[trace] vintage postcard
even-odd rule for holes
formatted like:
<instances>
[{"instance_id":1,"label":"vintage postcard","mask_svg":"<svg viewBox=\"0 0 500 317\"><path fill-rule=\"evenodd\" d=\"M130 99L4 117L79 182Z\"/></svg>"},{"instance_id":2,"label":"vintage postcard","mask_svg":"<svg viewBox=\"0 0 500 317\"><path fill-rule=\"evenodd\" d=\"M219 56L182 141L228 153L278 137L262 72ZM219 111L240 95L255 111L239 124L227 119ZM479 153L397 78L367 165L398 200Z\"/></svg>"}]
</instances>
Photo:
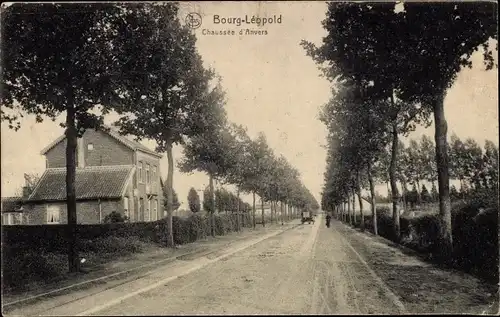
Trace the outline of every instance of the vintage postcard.
<instances>
[{"instance_id":1,"label":"vintage postcard","mask_svg":"<svg viewBox=\"0 0 500 317\"><path fill-rule=\"evenodd\" d=\"M498 4L492 1L433 2L401 1L219 1L101 2L4 2L1 7L1 132L2 310L3 315L241 315L434 314L499 314L498 113Z\"/></svg>"}]
</instances>

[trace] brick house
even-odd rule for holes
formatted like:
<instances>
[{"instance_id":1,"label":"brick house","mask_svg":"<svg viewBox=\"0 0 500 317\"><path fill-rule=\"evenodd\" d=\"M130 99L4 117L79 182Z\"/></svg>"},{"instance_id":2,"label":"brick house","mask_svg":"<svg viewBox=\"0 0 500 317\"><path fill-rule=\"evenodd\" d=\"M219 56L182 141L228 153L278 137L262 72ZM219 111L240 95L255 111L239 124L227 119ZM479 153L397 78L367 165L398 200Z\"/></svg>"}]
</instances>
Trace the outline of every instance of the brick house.
<instances>
[{"instance_id":1,"label":"brick house","mask_svg":"<svg viewBox=\"0 0 500 317\"><path fill-rule=\"evenodd\" d=\"M110 131L103 131L87 130L78 141L76 158L77 164L75 180L75 187L77 203L77 222L83 224L91 224L102 223L105 217L114 211L128 217L130 222L154 221L164 216L162 191L160 185L160 176L159 169L161 155L149 149L140 143L130 140L110 129ZM50 224L67 223L66 194L66 136L62 135L40 152L46 159L46 169L33 191L26 201L24 207L29 219L28 224Z\"/></svg>"}]
</instances>

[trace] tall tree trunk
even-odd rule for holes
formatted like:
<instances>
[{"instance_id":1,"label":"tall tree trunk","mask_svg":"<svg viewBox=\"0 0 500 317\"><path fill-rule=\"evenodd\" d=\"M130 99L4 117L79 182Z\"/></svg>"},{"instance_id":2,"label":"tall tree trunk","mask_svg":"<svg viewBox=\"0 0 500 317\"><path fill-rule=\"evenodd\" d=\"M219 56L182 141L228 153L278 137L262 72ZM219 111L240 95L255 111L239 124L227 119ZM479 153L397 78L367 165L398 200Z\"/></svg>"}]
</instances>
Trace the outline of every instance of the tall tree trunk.
<instances>
[{"instance_id":1,"label":"tall tree trunk","mask_svg":"<svg viewBox=\"0 0 500 317\"><path fill-rule=\"evenodd\" d=\"M407 184L405 179L402 179L401 184L402 182L402 188L403 192L402 197L403 195L403 201L404 211L406 212L408 211L407 194L408 193Z\"/></svg>"},{"instance_id":2,"label":"tall tree trunk","mask_svg":"<svg viewBox=\"0 0 500 317\"><path fill-rule=\"evenodd\" d=\"M76 164L77 133L75 119L75 110L73 107L69 107L66 116L66 137L67 141L66 150L66 184L67 206L67 231L68 253L68 266L69 272L79 272L79 264L77 228L77 220L76 197L75 186Z\"/></svg>"},{"instance_id":3,"label":"tall tree trunk","mask_svg":"<svg viewBox=\"0 0 500 317\"><path fill-rule=\"evenodd\" d=\"M340 215L341 217L341 221L344 222L344 217L345 209L344 202L341 202L340 207L341 207L341 211Z\"/></svg>"},{"instance_id":4,"label":"tall tree trunk","mask_svg":"<svg viewBox=\"0 0 500 317\"><path fill-rule=\"evenodd\" d=\"M261 197L261 210L262 224L264 228L265 226L265 217L264 204L264 200L262 196Z\"/></svg>"},{"instance_id":5,"label":"tall tree trunk","mask_svg":"<svg viewBox=\"0 0 500 317\"><path fill-rule=\"evenodd\" d=\"M435 127L436 158L438 177L438 184L440 215L439 250L441 251L441 256L446 260L451 259L453 248L451 217L451 204L449 192L449 162L447 150L447 124L444 112L444 95L441 95L433 100L433 104Z\"/></svg>"},{"instance_id":6,"label":"tall tree trunk","mask_svg":"<svg viewBox=\"0 0 500 317\"><path fill-rule=\"evenodd\" d=\"M347 215L348 219L347 220L349 224L352 224L351 215L351 203L350 194L348 194L347 197Z\"/></svg>"},{"instance_id":7,"label":"tall tree trunk","mask_svg":"<svg viewBox=\"0 0 500 317\"><path fill-rule=\"evenodd\" d=\"M284 204L284 220L287 221L288 219L288 213L287 206L287 202L285 199Z\"/></svg>"},{"instance_id":8,"label":"tall tree trunk","mask_svg":"<svg viewBox=\"0 0 500 317\"><path fill-rule=\"evenodd\" d=\"M288 207L288 203L285 199L285 204L284 208L286 221L289 221L290 219L289 211Z\"/></svg>"},{"instance_id":9,"label":"tall tree trunk","mask_svg":"<svg viewBox=\"0 0 500 317\"><path fill-rule=\"evenodd\" d=\"M345 200L343 203L343 218L344 218L343 220L346 224L348 221L348 214L347 203Z\"/></svg>"},{"instance_id":10,"label":"tall tree trunk","mask_svg":"<svg viewBox=\"0 0 500 317\"><path fill-rule=\"evenodd\" d=\"M214 181L213 177L211 173L209 173L209 184L210 198L210 202L209 200L211 210L210 213L211 231L212 237L215 237L215 206L214 187ZM170 198L169 201L171 201Z\"/></svg>"},{"instance_id":11,"label":"tall tree trunk","mask_svg":"<svg viewBox=\"0 0 500 317\"><path fill-rule=\"evenodd\" d=\"M396 179L396 170L397 158L398 144L397 123L395 120L392 124L392 146L390 166L389 171L391 187L392 198L393 212L393 218L394 226L393 230L396 241L399 241L400 233L400 222L398 208L398 191Z\"/></svg>"},{"instance_id":12,"label":"tall tree trunk","mask_svg":"<svg viewBox=\"0 0 500 317\"><path fill-rule=\"evenodd\" d=\"M281 224L283 227L284 223L284 219L283 216L284 218L283 207L283 201L280 201L280 206L281 220Z\"/></svg>"},{"instance_id":13,"label":"tall tree trunk","mask_svg":"<svg viewBox=\"0 0 500 317\"><path fill-rule=\"evenodd\" d=\"M276 224L280 223L279 222L279 216L278 205L278 201L276 200L274 204L274 215Z\"/></svg>"},{"instance_id":14,"label":"tall tree trunk","mask_svg":"<svg viewBox=\"0 0 500 317\"><path fill-rule=\"evenodd\" d=\"M174 247L173 226L172 222L173 212L173 181L174 165L172 149L172 141L167 139L167 144L166 148L168 165L168 170L166 183L167 189L167 231L167 247Z\"/></svg>"},{"instance_id":15,"label":"tall tree trunk","mask_svg":"<svg viewBox=\"0 0 500 317\"><path fill-rule=\"evenodd\" d=\"M420 191L421 193L420 181L419 179L415 179L417 180L415 181L417 186L416 185L417 201L417 205L420 206L422 202L421 198L421 194Z\"/></svg>"},{"instance_id":16,"label":"tall tree trunk","mask_svg":"<svg viewBox=\"0 0 500 317\"><path fill-rule=\"evenodd\" d=\"M240 190L238 186L237 189L237 198L236 215L236 227L238 232L241 231L240 222Z\"/></svg>"},{"instance_id":17,"label":"tall tree trunk","mask_svg":"<svg viewBox=\"0 0 500 317\"><path fill-rule=\"evenodd\" d=\"M279 218L278 205L278 201L276 200L274 204L274 215L276 224L280 223L279 222Z\"/></svg>"},{"instance_id":18,"label":"tall tree trunk","mask_svg":"<svg viewBox=\"0 0 500 317\"><path fill-rule=\"evenodd\" d=\"M270 222L272 225L273 221L273 216L274 204L272 198L270 201Z\"/></svg>"},{"instance_id":19,"label":"tall tree trunk","mask_svg":"<svg viewBox=\"0 0 500 317\"><path fill-rule=\"evenodd\" d=\"M352 194L352 220L351 224L354 228L356 225L356 209L355 204L356 206L355 197L356 199L355 190L353 187Z\"/></svg>"},{"instance_id":20,"label":"tall tree trunk","mask_svg":"<svg viewBox=\"0 0 500 317\"><path fill-rule=\"evenodd\" d=\"M253 216L252 214L253 220L253 227L255 230L256 226L256 204L255 191L253 191Z\"/></svg>"},{"instance_id":21,"label":"tall tree trunk","mask_svg":"<svg viewBox=\"0 0 500 317\"><path fill-rule=\"evenodd\" d=\"M343 215L344 213L344 222L347 223L348 223L348 205L347 201L344 201L343 204L344 210Z\"/></svg>"},{"instance_id":22,"label":"tall tree trunk","mask_svg":"<svg viewBox=\"0 0 500 317\"><path fill-rule=\"evenodd\" d=\"M370 189L371 199L371 209L373 225L374 234L378 236L377 220L376 205L376 201L374 184L373 177L371 171L371 163L369 163L367 169L368 177Z\"/></svg>"},{"instance_id":23,"label":"tall tree trunk","mask_svg":"<svg viewBox=\"0 0 500 317\"><path fill-rule=\"evenodd\" d=\"M271 221L272 223L277 222L276 204L276 203L273 199L271 202L272 212L272 214L273 220Z\"/></svg>"},{"instance_id":24,"label":"tall tree trunk","mask_svg":"<svg viewBox=\"0 0 500 317\"><path fill-rule=\"evenodd\" d=\"M357 185L356 187L359 204L360 210L360 221L361 219L360 227L363 232L364 230L364 218L363 207L363 203L361 195L361 189L359 172L357 172Z\"/></svg>"},{"instance_id":25,"label":"tall tree trunk","mask_svg":"<svg viewBox=\"0 0 500 317\"><path fill-rule=\"evenodd\" d=\"M344 201L343 204L343 214L344 222L347 223L348 223L348 206L347 201Z\"/></svg>"}]
</instances>

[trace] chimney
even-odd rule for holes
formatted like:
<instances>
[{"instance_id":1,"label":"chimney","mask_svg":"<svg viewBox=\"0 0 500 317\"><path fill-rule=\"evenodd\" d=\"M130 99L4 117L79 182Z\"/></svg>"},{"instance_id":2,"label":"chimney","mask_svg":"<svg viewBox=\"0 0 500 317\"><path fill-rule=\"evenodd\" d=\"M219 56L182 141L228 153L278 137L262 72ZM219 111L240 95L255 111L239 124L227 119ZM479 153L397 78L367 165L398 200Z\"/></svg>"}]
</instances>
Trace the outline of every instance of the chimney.
<instances>
[{"instance_id":1,"label":"chimney","mask_svg":"<svg viewBox=\"0 0 500 317\"><path fill-rule=\"evenodd\" d=\"M22 189L22 197L23 199L27 199L31 193L31 188L28 186L23 186Z\"/></svg>"},{"instance_id":2,"label":"chimney","mask_svg":"<svg viewBox=\"0 0 500 317\"><path fill-rule=\"evenodd\" d=\"M22 188L22 197L23 199L27 199L31 193L31 189L29 180L30 178L28 174L24 173L25 184L24 185Z\"/></svg>"},{"instance_id":3,"label":"chimney","mask_svg":"<svg viewBox=\"0 0 500 317\"><path fill-rule=\"evenodd\" d=\"M77 139L77 163L79 168L81 168L85 167L85 151L84 146L83 137Z\"/></svg>"}]
</instances>

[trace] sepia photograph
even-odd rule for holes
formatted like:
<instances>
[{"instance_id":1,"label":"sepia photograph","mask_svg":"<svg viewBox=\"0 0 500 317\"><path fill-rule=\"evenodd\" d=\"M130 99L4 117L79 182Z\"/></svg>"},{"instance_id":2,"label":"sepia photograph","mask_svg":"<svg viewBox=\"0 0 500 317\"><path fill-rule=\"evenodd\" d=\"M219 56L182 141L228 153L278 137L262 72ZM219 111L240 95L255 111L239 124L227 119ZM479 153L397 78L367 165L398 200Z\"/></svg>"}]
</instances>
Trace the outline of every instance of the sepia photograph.
<instances>
[{"instance_id":1,"label":"sepia photograph","mask_svg":"<svg viewBox=\"0 0 500 317\"><path fill-rule=\"evenodd\" d=\"M265 315L411 315L434 314L500 315L499 219L498 3L493 1L320 1L5 2L0 6L1 238L2 316Z\"/></svg>"}]
</instances>

